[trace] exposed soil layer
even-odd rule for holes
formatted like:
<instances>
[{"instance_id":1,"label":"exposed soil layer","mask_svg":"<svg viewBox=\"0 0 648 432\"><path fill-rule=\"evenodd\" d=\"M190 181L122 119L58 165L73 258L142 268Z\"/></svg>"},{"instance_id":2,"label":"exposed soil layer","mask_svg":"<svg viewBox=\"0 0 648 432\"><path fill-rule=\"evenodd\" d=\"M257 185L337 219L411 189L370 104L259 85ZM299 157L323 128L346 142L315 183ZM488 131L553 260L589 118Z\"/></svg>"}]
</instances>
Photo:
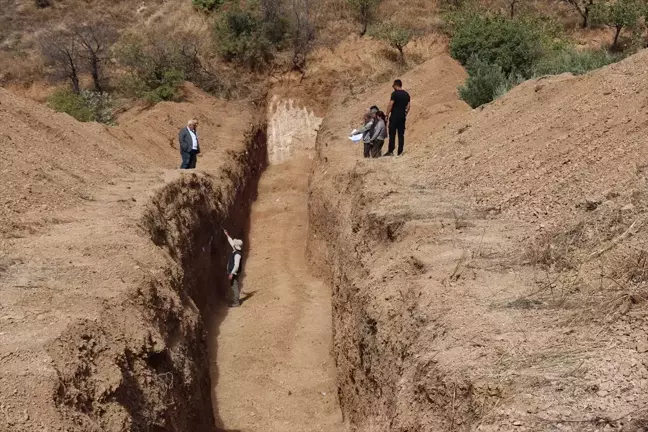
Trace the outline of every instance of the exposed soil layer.
<instances>
[{"instance_id":1,"label":"exposed soil layer","mask_svg":"<svg viewBox=\"0 0 648 432\"><path fill-rule=\"evenodd\" d=\"M316 166L311 178L309 254L333 288L333 334L341 407L354 431L645 430L648 371L644 365L646 348L643 261L638 253L644 249L644 204L641 198L644 185L640 130L646 118L646 51L625 61L581 78L558 77L525 83L506 97L478 111L471 111L456 98L456 87L464 77L460 67L443 55L402 77L413 98L405 156L363 161L359 147L351 145L345 135L368 106L388 100L389 85L353 99L340 94L324 121L318 137ZM614 276L615 262L624 264Z\"/></svg>"},{"instance_id":2,"label":"exposed soil layer","mask_svg":"<svg viewBox=\"0 0 648 432\"><path fill-rule=\"evenodd\" d=\"M14 431L55 430L78 431L214 431L205 330L200 311L208 313L221 291L223 258L228 254L218 230L226 223L234 234L245 229L258 178L267 161L265 126L249 129L253 119L246 104L218 102L189 87L190 104L161 104L141 114L131 113L118 128L80 123L0 90L3 184L14 184L2 190L3 209L0 265L0 363L0 430ZM179 128L191 117L200 119L203 150L198 173L179 173L169 169L179 162L176 137Z\"/></svg>"}]
</instances>

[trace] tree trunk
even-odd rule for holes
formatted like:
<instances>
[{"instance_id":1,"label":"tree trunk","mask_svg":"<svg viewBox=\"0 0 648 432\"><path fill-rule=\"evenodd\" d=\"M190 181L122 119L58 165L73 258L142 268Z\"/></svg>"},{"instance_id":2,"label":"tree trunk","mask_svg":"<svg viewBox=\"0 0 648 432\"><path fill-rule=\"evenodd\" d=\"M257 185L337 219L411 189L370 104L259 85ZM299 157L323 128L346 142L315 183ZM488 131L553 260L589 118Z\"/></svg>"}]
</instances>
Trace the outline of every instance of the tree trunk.
<instances>
[{"instance_id":1,"label":"tree trunk","mask_svg":"<svg viewBox=\"0 0 648 432\"><path fill-rule=\"evenodd\" d=\"M102 92L101 82L100 84L99 62L96 56L92 54L91 61L91 73L94 85L94 88L96 92Z\"/></svg>"},{"instance_id":2,"label":"tree trunk","mask_svg":"<svg viewBox=\"0 0 648 432\"><path fill-rule=\"evenodd\" d=\"M510 4L510 18L513 19L515 14L515 6L517 2L518 1L512 0Z\"/></svg>"},{"instance_id":3,"label":"tree trunk","mask_svg":"<svg viewBox=\"0 0 648 432\"><path fill-rule=\"evenodd\" d=\"M70 78L72 86L72 90L75 94L79 94L80 92L80 87L78 75L74 69L70 75Z\"/></svg>"},{"instance_id":4,"label":"tree trunk","mask_svg":"<svg viewBox=\"0 0 648 432\"><path fill-rule=\"evenodd\" d=\"M399 61L400 65L405 65L405 59L404 52L404 48L398 48L399 52Z\"/></svg>"},{"instance_id":5,"label":"tree trunk","mask_svg":"<svg viewBox=\"0 0 648 432\"><path fill-rule=\"evenodd\" d=\"M588 23L589 15L589 6L586 6L585 8L585 12L581 14L581 15L583 19L582 23L582 27L583 29L588 28L589 22Z\"/></svg>"},{"instance_id":6,"label":"tree trunk","mask_svg":"<svg viewBox=\"0 0 648 432\"><path fill-rule=\"evenodd\" d=\"M622 28L621 26L616 26L615 34L613 43L612 47L614 50L618 50L618 42L619 38Z\"/></svg>"}]
</instances>

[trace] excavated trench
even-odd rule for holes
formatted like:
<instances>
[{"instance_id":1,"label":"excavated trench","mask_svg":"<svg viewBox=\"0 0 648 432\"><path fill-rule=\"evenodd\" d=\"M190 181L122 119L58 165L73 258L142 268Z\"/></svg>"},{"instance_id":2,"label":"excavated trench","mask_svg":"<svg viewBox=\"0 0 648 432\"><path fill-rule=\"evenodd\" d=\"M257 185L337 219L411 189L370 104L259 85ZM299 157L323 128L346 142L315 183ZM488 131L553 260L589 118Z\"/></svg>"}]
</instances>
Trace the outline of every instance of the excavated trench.
<instances>
[{"instance_id":1,"label":"excavated trench","mask_svg":"<svg viewBox=\"0 0 648 432\"><path fill-rule=\"evenodd\" d=\"M311 173L318 128L321 122L311 111L276 97L270 102L267 124L254 128L248 136L246 148L219 179L200 174L187 176L164 187L153 199L145 223L155 243L165 248L177 265L177 291L186 296L185 305L196 305L195 324L190 333L185 330L186 323L171 314L156 313L170 357L167 368L157 372L179 375L179 368L193 369L179 390L172 409L164 416L188 419L179 423L201 425L190 430L251 431L343 431L331 351L331 322L330 291L327 285L310 275L307 257L309 177ZM221 232L222 227L244 240L245 274L242 282L243 308L227 309L224 302L229 285L224 272L229 246ZM214 423L205 421L206 401L212 401ZM173 360L177 345L183 345L183 362ZM196 398L194 404L180 401L181 395L188 392ZM187 430L169 423L163 430Z\"/></svg>"}]
</instances>

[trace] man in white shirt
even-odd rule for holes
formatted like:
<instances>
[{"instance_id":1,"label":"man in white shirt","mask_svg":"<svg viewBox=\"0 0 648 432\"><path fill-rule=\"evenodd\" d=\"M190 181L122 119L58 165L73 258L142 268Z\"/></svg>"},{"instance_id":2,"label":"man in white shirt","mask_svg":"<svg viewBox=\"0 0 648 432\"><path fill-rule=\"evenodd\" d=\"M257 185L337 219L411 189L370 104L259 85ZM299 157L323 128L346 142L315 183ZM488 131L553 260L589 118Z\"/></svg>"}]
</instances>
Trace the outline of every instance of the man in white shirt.
<instances>
[{"instance_id":1,"label":"man in white shirt","mask_svg":"<svg viewBox=\"0 0 648 432\"><path fill-rule=\"evenodd\" d=\"M232 307L240 307L240 299L239 276L242 270L242 253L243 241L239 239L233 239L225 229L223 231L227 237L229 243L232 248L232 251L228 260L227 272L230 283L232 300L229 306Z\"/></svg>"},{"instance_id":2,"label":"man in white shirt","mask_svg":"<svg viewBox=\"0 0 648 432\"><path fill-rule=\"evenodd\" d=\"M197 156L200 152L200 148L197 129L198 121L194 119L189 120L186 128L180 129L179 138L180 150L182 161L180 169L196 169Z\"/></svg>"}]
</instances>

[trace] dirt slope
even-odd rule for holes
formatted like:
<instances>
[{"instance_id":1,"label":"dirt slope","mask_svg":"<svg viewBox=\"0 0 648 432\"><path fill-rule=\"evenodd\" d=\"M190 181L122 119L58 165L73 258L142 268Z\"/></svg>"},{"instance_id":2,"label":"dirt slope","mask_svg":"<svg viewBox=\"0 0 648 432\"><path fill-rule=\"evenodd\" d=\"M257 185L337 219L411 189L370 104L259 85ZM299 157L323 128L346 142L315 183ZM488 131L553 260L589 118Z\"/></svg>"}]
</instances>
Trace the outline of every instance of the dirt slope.
<instances>
[{"instance_id":1,"label":"dirt slope","mask_svg":"<svg viewBox=\"0 0 648 432\"><path fill-rule=\"evenodd\" d=\"M157 428L164 430L213 430L208 381L208 361L199 309L208 306L207 298L217 296L223 250L206 235L231 217L236 221L246 220L248 180L259 170L257 154L265 160L265 140L244 139L254 117L246 104L219 102L189 88L191 104L161 104L146 113L131 116L120 128L81 123L0 90L1 182L12 187L3 189L0 248L0 411L0 431L58 430L81 431ZM181 176L175 169L179 159L175 135L191 116L200 119L204 154L198 161L205 174ZM237 230L239 222L229 222Z\"/></svg>"},{"instance_id":2,"label":"dirt slope","mask_svg":"<svg viewBox=\"0 0 648 432\"><path fill-rule=\"evenodd\" d=\"M409 143L404 157L362 161L359 147L349 144L344 134L367 106L386 98L388 85L353 100L340 94L338 107L327 115L318 138L318 161L311 180L309 248L313 264L319 266L333 286L334 348L342 408L356 431L525 430L644 430L646 385L645 346L644 268L641 259L644 214L642 165L646 106L646 51L621 63L578 79L561 77L526 83L501 100L473 113L456 100L455 88L461 82L460 68L442 56L403 76L406 88L413 93L413 111L408 123ZM622 241L633 234L631 248Z\"/></svg>"}]
</instances>

